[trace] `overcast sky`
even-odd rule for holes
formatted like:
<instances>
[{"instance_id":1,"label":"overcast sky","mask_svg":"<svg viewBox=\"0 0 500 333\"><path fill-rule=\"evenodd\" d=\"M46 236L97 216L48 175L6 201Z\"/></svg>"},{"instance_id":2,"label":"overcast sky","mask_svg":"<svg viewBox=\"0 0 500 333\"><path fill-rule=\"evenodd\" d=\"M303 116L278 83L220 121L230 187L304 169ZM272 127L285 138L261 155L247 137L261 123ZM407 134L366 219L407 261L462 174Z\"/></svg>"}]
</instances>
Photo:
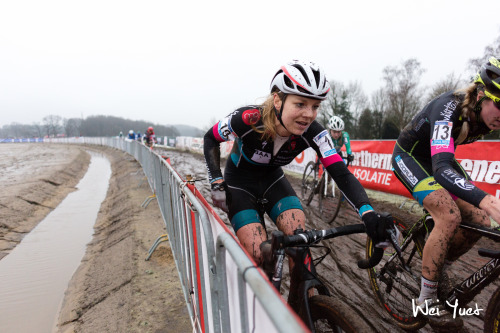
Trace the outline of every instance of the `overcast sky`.
<instances>
[{"instance_id":1,"label":"overcast sky","mask_svg":"<svg viewBox=\"0 0 500 333\"><path fill-rule=\"evenodd\" d=\"M426 71L422 77L422 85L431 85L453 72L457 75L467 73L467 60L483 56L484 48L493 43L500 33L500 21L487 12L496 12L500 7L498 0L486 0L476 3L461 0L447 1L364 0L358 1L315 0L187 1L135 1L8 0L0 2L0 126L14 122L29 124L42 121L43 117L52 114L67 118L109 115L167 125L184 124L205 128L240 106L259 102L268 94L270 81L276 70L290 59L312 60L325 69L328 79L345 83L358 81L368 96L383 85L382 70L388 66L397 66L409 58L417 58Z\"/></svg>"}]
</instances>

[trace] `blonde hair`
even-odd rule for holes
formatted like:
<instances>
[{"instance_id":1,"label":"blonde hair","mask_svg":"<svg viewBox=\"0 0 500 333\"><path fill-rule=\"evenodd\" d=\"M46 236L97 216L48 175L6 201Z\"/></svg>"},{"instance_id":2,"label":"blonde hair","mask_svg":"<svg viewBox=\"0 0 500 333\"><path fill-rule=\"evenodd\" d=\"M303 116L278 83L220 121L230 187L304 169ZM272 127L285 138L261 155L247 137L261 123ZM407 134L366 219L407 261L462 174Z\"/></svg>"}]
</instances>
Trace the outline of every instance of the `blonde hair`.
<instances>
[{"instance_id":1,"label":"blonde hair","mask_svg":"<svg viewBox=\"0 0 500 333\"><path fill-rule=\"evenodd\" d=\"M460 116L463 122L460 131L459 135L457 139L457 144L461 144L466 138L468 134L470 129L469 118L473 111L476 106L477 91L482 89L482 85L478 83L474 83L463 89L458 90L454 92L455 96L462 94L465 96L463 101L461 105L462 110Z\"/></svg>"},{"instance_id":2,"label":"blonde hair","mask_svg":"<svg viewBox=\"0 0 500 333\"><path fill-rule=\"evenodd\" d=\"M274 140L277 134L275 109L274 104L274 93L277 93L279 98L283 101L284 93L277 91L279 92L272 92L262 104L262 111L261 115L262 115L263 130L257 128L252 126L255 131L262 134L261 139L265 141L268 140Z\"/></svg>"}]
</instances>

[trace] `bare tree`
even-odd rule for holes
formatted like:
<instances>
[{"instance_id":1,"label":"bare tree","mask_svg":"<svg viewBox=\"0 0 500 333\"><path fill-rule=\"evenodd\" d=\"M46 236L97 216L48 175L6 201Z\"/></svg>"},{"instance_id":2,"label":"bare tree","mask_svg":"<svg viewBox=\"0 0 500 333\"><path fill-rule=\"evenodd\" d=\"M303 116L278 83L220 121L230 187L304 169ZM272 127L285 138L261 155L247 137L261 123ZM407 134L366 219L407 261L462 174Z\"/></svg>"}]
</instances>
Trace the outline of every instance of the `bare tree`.
<instances>
[{"instance_id":1,"label":"bare tree","mask_svg":"<svg viewBox=\"0 0 500 333\"><path fill-rule=\"evenodd\" d=\"M348 92L347 97L348 103L350 107L349 109L352 115L353 119L354 125L356 125L362 112L368 107L368 99L365 94L360 83L356 81L357 82L352 82L348 84L347 91Z\"/></svg>"},{"instance_id":2,"label":"bare tree","mask_svg":"<svg viewBox=\"0 0 500 333\"><path fill-rule=\"evenodd\" d=\"M456 77L454 73L450 73L447 77L440 81L439 81L432 86L430 91L427 97L427 103L442 94L449 91L454 91L467 83L459 77L461 76Z\"/></svg>"},{"instance_id":3,"label":"bare tree","mask_svg":"<svg viewBox=\"0 0 500 333\"><path fill-rule=\"evenodd\" d=\"M44 127L46 132L49 137L54 137L58 135L59 133L61 125L62 118L60 116L54 115L48 115L43 118Z\"/></svg>"},{"instance_id":4,"label":"bare tree","mask_svg":"<svg viewBox=\"0 0 500 333\"><path fill-rule=\"evenodd\" d=\"M421 108L423 91L419 88L419 84L421 76L425 70L421 68L420 62L415 59L409 59L402 62L401 67L386 67L383 71L383 79L385 82L385 93L387 97L388 105L387 112L394 120L396 127L401 131L404 127Z\"/></svg>"},{"instance_id":5,"label":"bare tree","mask_svg":"<svg viewBox=\"0 0 500 333\"><path fill-rule=\"evenodd\" d=\"M500 33L499 35L496 39L492 44L485 47L484 53L482 57L475 58L469 59L468 64L468 70L469 68L471 78L475 75L482 65L486 63L491 56L495 56L499 57L500 55Z\"/></svg>"},{"instance_id":6,"label":"bare tree","mask_svg":"<svg viewBox=\"0 0 500 333\"><path fill-rule=\"evenodd\" d=\"M43 138L44 134L44 130L43 125L38 122L35 122L33 125L34 128L36 133L36 137L41 138Z\"/></svg>"},{"instance_id":7,"label":"bare tree","mask_svg":"<svg viewBox=\"0 0 500 333\"><path fill-rule=\"evenodd\" d=\"M79 118L71 118L69 119L63 119L63 125L64 131L67 137L74 136L79 136L80 134L80 128L82 120Z\"/></svg>"},{"instance_id":8,"label":"bare tree","mask_svg":"<svg viewBox=\"0 0 500 333\"><path fill-rule=\"evenodd\" d=\"M371 103L373 122L374 138L381 138L382 136L383 124L386 118L386 113L388 102L387 97L385 93L383 88L380 88L372 94L371 99Z\"/></svg>"},{"instance_id":9,"label":"bare tree","mask_svg":"<svg viewBox=\"0 0 500 333\"><path fill-rule=\"evenodd\" d=\"M341 82L334 81L330 81L331 90L327 96L327 99L321 104L321 108L316 120L321 124L326 127L328 123L328 121L333 115L338 116L345 122L345 131L352 132L354 129L355 120L350 110L350 105L351 101L349 88L344 86Z\"/></svg>"}]
</instances>

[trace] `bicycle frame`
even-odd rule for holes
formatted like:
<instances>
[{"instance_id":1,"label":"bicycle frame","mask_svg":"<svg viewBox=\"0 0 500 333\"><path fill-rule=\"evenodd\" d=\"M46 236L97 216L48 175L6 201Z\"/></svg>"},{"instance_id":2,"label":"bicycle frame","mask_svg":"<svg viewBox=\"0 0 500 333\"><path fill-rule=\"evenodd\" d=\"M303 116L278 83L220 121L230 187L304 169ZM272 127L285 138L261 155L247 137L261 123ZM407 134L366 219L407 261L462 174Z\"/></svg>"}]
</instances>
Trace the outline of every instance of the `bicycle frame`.
<instances>
[{"instance_id":1,"label":"bicycle frame","mask_svg":"<svg viewBox=\"0 0 500 333\"><path fill-rule=\"evenodd\" d=\"M452 305L458 304L459 307L463 307L474 299L483 289L500 276L500 258L498 258L500 251L497 250L479 249L479 255L492 258L488 262L463 281L456 284L446 297L447 304ZM476 232L481 235L489 238L500 243L500 231L498 231L475 225L463 221L460 228ZM431 215L427 214L410 228L410 234L413 235L416 233L424 232L423 236L431 232L433 225L427 225L432 219L427 218ZM409 239L405 239L403 245L408 244ZM412 257L411 255L408 262Z\"/></svg>"},{"instance_id":2,"label":"bicycle frame","mask_svg":"<svg viewBox=\"0 0 500 333\"><path fill-rule=\"evenodd\" d=\"M324 284L317 278L316 269L309 250L309 246L300 246L292 248L283 248L284 238L284 234L279 231L273 231L271 240L269 240L262 250L263 257L267 259L274 258L274 263L271 280L274 287L279 291L281 286L283 271L283 265L285 257L285 252L295 263L293 270L290 274L290 281L299 281L293 291L291 287L288 294L295 293L298 298L297 305L305 304L306 314L304 319L309 328L313 327L313 324L309 305L306 301L310 289L315 288L320 295L332 296ZM298 312L298 308L293 310ZM266 272L270 275L268 269Z\"/></svg>"},{"instance_id":3,"label":"bicycle frame","mask_svg":"<svg viewBox=\"0 0 500 333\"><path fill-rule=\"evenodd\" d=\"M319 279L316 273L316 269L309 248L321 240L357 233L364 233L366 230L364 224L358 224L323 230L317 230L315 236L306 237L301 229L297 229L294 236L285 236L283 232L279 231L273 231L271 235L271 239L261 244L262 257L264 258L263 268L273 284L279 292L282 280L283 265L285 254L291 257L294 263L294 267L289 279L295 281L295 287L288 292L293 295L297 296L296 305L297 308L303 307L302 318L314 333L312 316L308 301L309 294L309 290L316 289L319 295L331 296L329 290ZM290 284L292 288L292 281Z\"/></svg>"}]
</instances>

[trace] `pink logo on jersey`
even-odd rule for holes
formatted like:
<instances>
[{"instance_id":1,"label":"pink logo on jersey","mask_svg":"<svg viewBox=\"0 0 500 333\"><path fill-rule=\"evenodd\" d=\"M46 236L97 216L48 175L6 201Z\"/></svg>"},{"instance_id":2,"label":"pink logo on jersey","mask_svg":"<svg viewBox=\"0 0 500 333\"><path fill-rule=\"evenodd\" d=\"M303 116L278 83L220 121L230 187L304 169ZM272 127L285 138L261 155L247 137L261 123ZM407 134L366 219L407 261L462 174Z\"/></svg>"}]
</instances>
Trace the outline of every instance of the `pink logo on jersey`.
<instances>
[{"instance_id":1,"label":"pink logo on jersey","mask_svg":"<svg viewBox=\"0 0 500 333\"><path fill-rule=\"evenodd\" d=\"M434 144L433 140L431 138L431 145L430 143L431 149L431 156L433 156L436 154L444 152L452 153L454 154L455 153L454 144L454 139L452 138L450 138L450 142L448 145L442 144Z\"/></svg>"},{"instance_id":2,"label":"pink logo on jersey","mask_svg":"<svg viewBox=\"0 0 500 333\"><path fill-rule=\"evenodd\" d=\"M260 115L261 117L260 111L257 109L250 109L252 110L247 110L243 112L242 117L244 123L248 125L255 125L260 119Z\"/></svg>"}]
</instances>

